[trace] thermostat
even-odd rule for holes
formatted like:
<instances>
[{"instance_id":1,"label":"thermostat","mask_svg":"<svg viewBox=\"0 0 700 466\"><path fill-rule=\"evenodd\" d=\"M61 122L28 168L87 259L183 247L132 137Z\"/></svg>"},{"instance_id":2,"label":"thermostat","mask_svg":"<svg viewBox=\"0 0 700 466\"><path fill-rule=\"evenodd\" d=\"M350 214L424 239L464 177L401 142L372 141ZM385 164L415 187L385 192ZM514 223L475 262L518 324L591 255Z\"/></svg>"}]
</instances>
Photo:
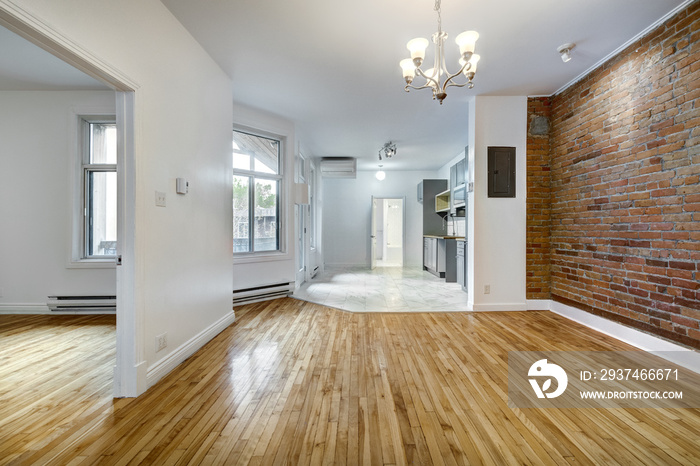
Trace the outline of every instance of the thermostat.
<instances>
[{"instance_id":1,"label":"thermostat","mask_svg":"<svg viewBox=\"0 0 700 466\"><path fill-rule=\"evenodd\" d=\"M188 181L183 178L177 178L176 181L176 190L177 194L187 194L188 192L189 185Z\"/></svg>"}]
</instances>

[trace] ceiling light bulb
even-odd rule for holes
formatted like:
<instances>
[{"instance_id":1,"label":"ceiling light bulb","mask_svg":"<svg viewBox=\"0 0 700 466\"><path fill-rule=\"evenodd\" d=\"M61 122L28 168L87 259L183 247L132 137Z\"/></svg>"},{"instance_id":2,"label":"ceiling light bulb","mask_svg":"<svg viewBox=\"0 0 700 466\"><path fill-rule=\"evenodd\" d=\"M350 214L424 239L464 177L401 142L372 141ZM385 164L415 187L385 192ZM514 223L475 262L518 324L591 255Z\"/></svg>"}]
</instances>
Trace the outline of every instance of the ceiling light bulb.
<instances>
[{"instance_id":1,"label":"ceiling light bulb","mask_svg":"<svg viewBox=\"0 0 700 466\"><path fill-rule=\"evenodd\" d=\"M380 169L376 172L375 176L377 180L382 181L385 179L386 175L384 171Z\"/></svg>"}]
</instances>

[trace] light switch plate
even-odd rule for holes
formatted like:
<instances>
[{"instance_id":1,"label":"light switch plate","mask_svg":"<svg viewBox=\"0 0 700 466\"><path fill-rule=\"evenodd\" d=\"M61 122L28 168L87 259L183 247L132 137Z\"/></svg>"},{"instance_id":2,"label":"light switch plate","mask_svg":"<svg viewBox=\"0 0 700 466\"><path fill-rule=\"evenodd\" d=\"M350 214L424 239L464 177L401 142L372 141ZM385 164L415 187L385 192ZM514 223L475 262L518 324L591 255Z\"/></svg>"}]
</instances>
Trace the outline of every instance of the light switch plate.
<instances>
[{"instance_id":1,"label":"light switch plate","mask_svg":"<svg viewBox=\"0 0 700 466\"><path fill-rule=\"evenodd\" d=\"M156 206L162 207L166 207L166 193L157 191L155 193L155 202Z\"/></svg>"}]
</instances>

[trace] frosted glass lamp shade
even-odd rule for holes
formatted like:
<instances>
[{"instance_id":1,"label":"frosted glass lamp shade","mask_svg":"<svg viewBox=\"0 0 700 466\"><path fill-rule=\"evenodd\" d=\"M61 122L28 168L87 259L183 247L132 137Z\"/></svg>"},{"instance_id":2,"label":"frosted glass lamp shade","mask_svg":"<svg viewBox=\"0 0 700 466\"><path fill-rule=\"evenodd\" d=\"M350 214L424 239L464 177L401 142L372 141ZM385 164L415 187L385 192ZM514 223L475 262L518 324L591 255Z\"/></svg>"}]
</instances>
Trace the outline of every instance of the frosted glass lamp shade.
<instances>
[{"instance_id":1,"label":"frosted glass lamp shade","mask_svg":"<svg viewBox=\"0 0 700 466\"><path fill-rule=\"evenodd\" d=\"M376 179L380 181L382 181L385 179L386 175L384 171L382 170L378 170L375 175Z\"/></svg>"},{"instance_id":2,"label":"frosted glass lamp shade","mask_svg":"<svg viewBox=\"0 0 700 466\"><path fill-rule=\"evenodd\" d=\"M411 58L414 59L418 58L422 60L425 58L425 52L429 44L428 40L424 38L415 38L407 43L407 48L411 54Z\"/></svg>"},{"instance_id":3,"label":"frosted glass lamp shade","mask_svg":"<svg viewBox=\"0 0 700 466\"><path fill-rule=\"evenodd\" d=\"M456 37L455 41L459 47L461 56L467 53L474 53L475 43L480 35L475 31L467 31L460 34Z\"/></svg>"},{"instance_id":4,"label":"frosted glass lamp shade","mask_svg":"<svg viewBox=\"0 0 700 466\"><path fill-rule=\"evenodd\" d=\"M411 78L415 77L415 65L412 59L405 59L400 61L400 65L402 69L404 78Z\"/></svg>"},{"instance_id":5,"label":"frosted glass lamp shade","mask_svg":"<svg viewBox=\"0 0 700 466\"><path fill-rule=\"evenodd\" d=\"M473 73L475 73L477 69L477 64L480 59L480 55L477 54L473 54L470 59L469 61L471 64L471 66L468 72Z\"/></svg>"}]
</instances>

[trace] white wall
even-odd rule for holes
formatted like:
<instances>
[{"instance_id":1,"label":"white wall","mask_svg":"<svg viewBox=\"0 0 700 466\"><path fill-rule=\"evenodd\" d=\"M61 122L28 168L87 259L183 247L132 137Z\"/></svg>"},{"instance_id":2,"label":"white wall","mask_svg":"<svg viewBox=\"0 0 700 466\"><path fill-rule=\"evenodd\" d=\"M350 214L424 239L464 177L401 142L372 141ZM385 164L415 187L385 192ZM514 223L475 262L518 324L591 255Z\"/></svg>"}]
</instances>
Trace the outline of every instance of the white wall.
<instances>
[{"instance_id":1,"label":"white wall","mask_svg":"<svg viewBox=\"0 0 700 466\"><path fill-rule=\"evenodd\" d=\"M470 153L467 159L470 181L474 181L474 192L468 195L468 217L467 226L468 246L469 304L476 310L526 310L526 165L527 97L476 97L470 104L470 122L474 120L474 126L469 128L470 138ZM489 198L487 188L487 146L510 146L516 148L516 198ZM490 294L485 294L485 285L490 285Z\"/></svg>"},{"instance_id":2,"label":"white wall","mask_svg":"<svg viewBox=\"0 0 700 466\"><path fill-rule=\"evenodd\" d=\"M137 373L137 393L151 384L203 345L221 325L231 321L232 245L231 116L232 82L160 1L154 0L97 1L93 0L26 0L18 3L0 0L5 11L27 10L12 14L31 17L33 23L58 35L66 47L79 49L89 62L98 56L101 69L112 68L135 84L135 138L134 142L135 176L134 272L133 283L133 328L121 343L133 345L133 369L129 373ZM176 177L189 179L189 195L175 194ZM168 348L155 353L155 336L167 332ZM167 207L155 207L155 191L166 192Z\"/></svg>"},{"instance_id":3,"label":"white wall","mask_svg":"<svg viewBox=\"0 0 700 466\"><path fill-rule=\"evenodd\" d=\"M293 282L295 278L295 250L296 244L294 236L294 200L292 196L292 185L294 181L296 140L294 124L290 121L278 116L263 111L239 104L233 104L233 123L238 128L269 133L283 138L283 144L284 150L282 164L285 190L282 194L280 208L281 222L285 227L284 233L280 238L282 252L272 252L266 255L246 256L236 256L233 260L233 290L286 282ZM231 172L231 161L229 161L229 175Z\"/></svg>"},{"instance_id":4,"label":"white wall","mask_svg":"<svg viewBox=\"0 0 700 466\"><path fill-rule=\"evenodd\" d=\"M398 198L405 197L406 227L405 266L420 266L422 262L423 245L422 232L422 205L417 200L417 185L422 179L436 179L436 171L386 171L386 180L378 181L375 177L375 171L357 171L357 179L323 178L322 185L323 213L323 259L326 266L370 266L370 233L371 197Z\"/></svg>"},{"instance_id":5,"label":"white wall","mask_svg":"<svg viewBox=\"0 0 700 466\"><path fill-rule=\"evenodd\" d=\"M96 269L69 268L72 233L74 184L78 178L76 163L78 121L78 114L115 113L115 93L111 91L11 92L0 92L0 193L0 312L49 312L46 303L48 295L114 295L116 291L116 277L114 264Z\"/></svg>"}]
</instances>

